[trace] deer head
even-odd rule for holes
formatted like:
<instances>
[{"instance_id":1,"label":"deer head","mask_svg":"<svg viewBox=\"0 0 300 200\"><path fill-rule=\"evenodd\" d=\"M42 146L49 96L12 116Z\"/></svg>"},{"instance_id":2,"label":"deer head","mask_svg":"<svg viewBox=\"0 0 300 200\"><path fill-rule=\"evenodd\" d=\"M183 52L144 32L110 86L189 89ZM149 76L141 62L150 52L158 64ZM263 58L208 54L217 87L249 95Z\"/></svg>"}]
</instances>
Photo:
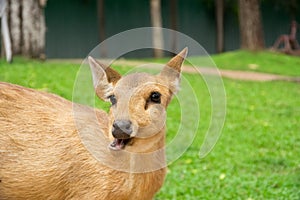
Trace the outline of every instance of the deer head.
<instances>
[{"instance_id":1,"label":"deer head","mask_svg":"<svg viewBox=\"0 0 300 200\"><path fill-rule=\"evenodd\" d=\"M168 62L159 74L155 75L151 75L146 73L135 73L122 77L118 72L90 57L88 59L93 78L93 83L97 96L104 101L110 101L111 105L109 114L110 122L110 129L109 134L112 141L109 147L113 150L121 150L125 148L130 151L141 152L149 151L153 147L153 142L147 149L147 144L143 143L146 138L149 143L149 138L156 138L154 145L163 142L166 116L166 109L172 97L179 89L181 66L187 54L187 47ZM142 150L138 150L138 145L143 146Z\"/></svg>"}]
</instances>

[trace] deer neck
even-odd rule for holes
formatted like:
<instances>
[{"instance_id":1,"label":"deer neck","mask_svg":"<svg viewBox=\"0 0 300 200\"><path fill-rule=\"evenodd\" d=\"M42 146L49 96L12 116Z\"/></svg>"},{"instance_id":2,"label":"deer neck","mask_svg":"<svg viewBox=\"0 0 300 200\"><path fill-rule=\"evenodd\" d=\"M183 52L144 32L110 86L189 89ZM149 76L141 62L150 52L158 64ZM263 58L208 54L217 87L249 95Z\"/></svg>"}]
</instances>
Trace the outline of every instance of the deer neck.
<instances>
[{"instance_id":1,"label":"deer neck","mask_svg":"<svg viewBox=\"0 0 300 200\"><path fill-rule=\"evenodd\" d=\"M128 151L136 153L150 153L156 151L162 150L164 149L165 141L165 126L161 131L149 137L143 138L141 138L137 137L133 139L133 141L132 145L128 146Z\"/></svg>"},{"instance_id":2,"label":"deer neck","mask_svg":"<svg viewBox=\"0 0 300 200\"><path fill-rule=\"evenodd\" d=\"M124 150L120 151L110 151L109 155L113 157L108 160L116 170L121 171L132 173L143 173L152 172L166 168L165 153L164 145L165 137L165 131L163 130L149 138L134 138L132 144L127 146Z\"/></svg>"}]
</instances>

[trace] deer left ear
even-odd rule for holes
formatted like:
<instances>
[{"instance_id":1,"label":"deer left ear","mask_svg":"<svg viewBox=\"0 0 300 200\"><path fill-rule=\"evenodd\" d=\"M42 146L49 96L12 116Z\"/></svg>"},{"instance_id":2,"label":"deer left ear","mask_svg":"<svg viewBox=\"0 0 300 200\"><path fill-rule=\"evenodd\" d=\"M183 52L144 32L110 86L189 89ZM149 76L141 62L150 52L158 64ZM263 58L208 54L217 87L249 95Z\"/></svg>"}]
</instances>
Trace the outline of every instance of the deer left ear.
<instances>
[{"instance_id":1,"label":"deer left ear","mask_svg":"<svg viewBox=\"0 0 300 200\"><path fill-rule=\"evenodd\" d=\"M96 61L94 58L90 57L89 56L88 60L92 73L93 82L94 88L96 93L99 98L107 102L107 98L111 95L113 88L113 87L121 77L121 75L117 72L104 64Z\"/></svg>"},{"instance_id":2,"label":"deer left ear","mask_svg":"<svg viewBox=\"0 0 300 200\"><path fill-rule=\"evenodd\" d=\"M179 89L180 77L181 71L181 67L186 57L188 52L188 48L186 47L179 53L168 62L163 69L159 75L160 76L161 76L168 80L170 89L173 92L171 93L176 93Z\"/></svg>"}]
</instances>

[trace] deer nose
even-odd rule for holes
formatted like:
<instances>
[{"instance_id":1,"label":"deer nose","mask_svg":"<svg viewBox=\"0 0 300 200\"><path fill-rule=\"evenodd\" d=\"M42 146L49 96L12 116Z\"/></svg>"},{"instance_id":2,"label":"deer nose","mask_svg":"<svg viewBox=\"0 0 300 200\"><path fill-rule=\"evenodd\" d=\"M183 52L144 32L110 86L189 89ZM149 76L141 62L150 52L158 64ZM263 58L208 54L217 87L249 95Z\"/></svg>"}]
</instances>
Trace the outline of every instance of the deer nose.
<instances>
[{"instance_id":1,"label":"deer nose","mask_svg":"<svg viewBox=\"0 0 300 200\"><path fill-rule=\"evenodd\" d=\"M120 139L126 139L130 138L130 136L132 132L132 125L131 121L127 120L117 120L113 122L112 134L115 138Z\"/></svg>"}]
</instances>

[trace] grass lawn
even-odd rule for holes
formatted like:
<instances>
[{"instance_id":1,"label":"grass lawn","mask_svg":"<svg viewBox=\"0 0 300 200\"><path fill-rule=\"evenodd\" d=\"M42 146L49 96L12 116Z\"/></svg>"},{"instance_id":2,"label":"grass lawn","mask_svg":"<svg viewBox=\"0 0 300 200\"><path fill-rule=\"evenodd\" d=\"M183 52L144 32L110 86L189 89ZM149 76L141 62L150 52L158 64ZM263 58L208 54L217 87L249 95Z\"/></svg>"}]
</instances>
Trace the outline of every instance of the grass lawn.
<instances>
[{"instance_id":1,"label":"grass lawn","mask_svg":"<svg viewBox=\"0 0 300 200\"><path fill-rule=\"evenodd\" d=\"M199 110L195 107L195 112L201 112L201 118L198 131L193 143L183 155L169 166L165 184L155 199L159 200L172 199L191 199L195 200L202 199L239 199L243 200L278 199L300 200L300 85L296 83L282 82L249 82L223 79L227 96L226 120L221 137L212 152L203 159L199 159L199 151L210 122L211 114L211 100L205 83L199 75L184 74L184 76L195 89L195 94L200 105ZM73 85L80 65L64 62L40 62L17 58L14 63L10 65L0 60L0 81L10 82L45 91L52 92L71 100ZM247 52L239 52L235 55L230 53L213 57L220 68L249 70L248 65L252 63L260 66L254 70L287 75L300 75L300 63L299 58L282 55L271 55L267 52L245 59L240 59L242 55L250 54ZM167 136L169 141L173 138L180 122L181 112L179 108L180 104L176 99L169 105L167 122L168 130ZM119 71L124 73L130 68L119 67ZM201 64L199 58L190 58ZM191 98L192 96L187 95L186 98Z\"/></svg>"},{"instance_id":2,"label":"grass lawn","mask_svg":"<svg viewBox=\"0 0 300 200\"><path fill-rule=\"evenodd\" d=\"M256 52L242 51L232 51L234 52L229 52L221 54L212 55L212 58L216 64L218 68L223 69L228 69L249 71L253 71L271 73L285 75L296 76L300 76L300 57L295 56L291 56L280 53L276 53L267 51ZM201 65L202 59L204 58L199 57L190 58L193 63Z\"/></svg>"},{"instance_id":3,"label":"grass lawn","mask_svg":"<svg viewBox=\"0 0 300 200\"><path fill-rule=\"evenodd\" d=\"M233 51L220 54L211 55L211 58L219 69L236 70L248 71L257 72L271 73L283 75L294 76L300 76L300 57L294 56L285 55L285 54L268 51L264 51L252 52L241 50ZM212 63L208 57L204 56L195 56L193 57L189 57L188 60L190 63L186 63L184 64L189 65L191 62L194 66L211 67ZM168 59L163 58L158 60L158 62L165 63Z\"/></svg>"},{"instance_id":4,"label":"grass lawn","mask_svg":"<svg viewBox=\"0 0 300 200\"><path fill-rule=\"evenodd\" d=\"M243 51L232 51L234 52L229 52L222 54L213 55L212 57L218 67L222 69L229 69L238 70L253 71L271 73L285 75L296 76L300 76L300 57L286 55L281 53L277 53L268 51L255 52Z\"/></svg>"}]
</instances>

